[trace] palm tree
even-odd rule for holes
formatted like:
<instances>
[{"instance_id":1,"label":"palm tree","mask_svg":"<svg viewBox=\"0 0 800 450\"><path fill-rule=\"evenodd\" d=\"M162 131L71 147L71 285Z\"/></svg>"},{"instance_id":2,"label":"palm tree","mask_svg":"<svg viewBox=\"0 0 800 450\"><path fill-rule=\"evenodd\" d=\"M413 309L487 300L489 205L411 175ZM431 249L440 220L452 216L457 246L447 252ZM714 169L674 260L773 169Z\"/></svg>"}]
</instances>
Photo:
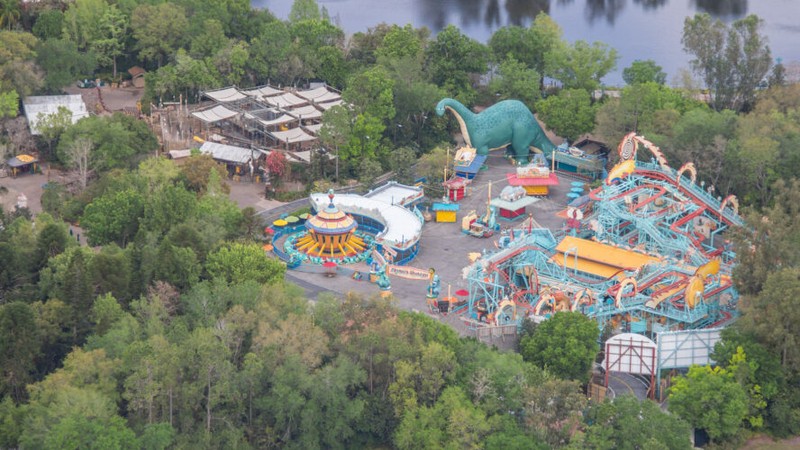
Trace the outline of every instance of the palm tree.
<instances>
[{"instance_id":1,"label":"palm tree","mask_svg":"<svg viewBox=\"0 0 800 450\"><path fill-rule=\"evenodd\" d=\"M21 16L21 2L18 0L0 0L0 28L4 28L10 30L14 24L18 22Z\"/></svg>"}]
</instances>

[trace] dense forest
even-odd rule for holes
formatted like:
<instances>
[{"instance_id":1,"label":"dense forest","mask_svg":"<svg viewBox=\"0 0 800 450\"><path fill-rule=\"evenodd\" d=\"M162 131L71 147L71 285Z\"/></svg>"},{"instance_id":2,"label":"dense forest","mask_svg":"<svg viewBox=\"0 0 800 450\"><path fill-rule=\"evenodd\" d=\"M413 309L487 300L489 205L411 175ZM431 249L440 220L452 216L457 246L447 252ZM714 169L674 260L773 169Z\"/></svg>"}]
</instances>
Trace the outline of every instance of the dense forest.
<instances>
[{"instance_id":1,"label":"dense forest","mask_svg":"<svg viewBox=\"0 0 800 450\"><path fill-rule=\"evenodd\" d=\"M1 0L0 13L0 122L3 158L33 148L44 162L81 174L76 185L48 183L41 201L44 212L33 217L25 208L0 213L0 448L165 448L690 448L690 428L704 429L717 447L733 447L760 431L778 437L800 434L800 255L800 184L795 180L800 154L800 86L787 83L781 64L774 65L755 16L726 25L702 14L686 20L683 42L694 69L670 85L655 60L640 60L624 70L625 86L601 97L603 76L616 67L616 52L602 43L564 42L558 25L543 14L530 26L498 29L487 44L476 42L451 25L434 36L427 30L383 24L347 37L312 0L296 0L287 22L242 0L91 0L26 2ZM424 174L435 185L454 124L432 113L436 100L447 95L475 107L510 97L524 100L551 131L572 141L588 133L613 145L631 129L660 145L674 167L693 160L703 181L719 195L737 194L750 225L733 237L740 263L735 273L742 315L714 351L718 367L696 367L674 380L666 413L653 402L621 397L612 402L594 402L585 395L601 332L581 314L561 313L536 327L526 323L515 352L498 352L423 315L397 310L390 299L324 296L312 303L284 279L285 266L262 251L263 222L252 208L241 210L227 197L226 171L208 156L194 155L180 167L153 154L159 143L146 123L125 115L93 115L74 124L61 112L46 118L40 137L19 132L19 99L35 94L57 94L81 78L121 81L126 69L137 64L149 70L142 108L177 99L199 100L199 91L222 86L299 85L319 80L341 90L347 105L326 112L321 139L340 155L342 177L368 180L389 169L405 180ZM324 166L295 172L310 188L340 181ZM72 224L79 224L90 246L77 245Z\"/></svg>"}]
</instances>

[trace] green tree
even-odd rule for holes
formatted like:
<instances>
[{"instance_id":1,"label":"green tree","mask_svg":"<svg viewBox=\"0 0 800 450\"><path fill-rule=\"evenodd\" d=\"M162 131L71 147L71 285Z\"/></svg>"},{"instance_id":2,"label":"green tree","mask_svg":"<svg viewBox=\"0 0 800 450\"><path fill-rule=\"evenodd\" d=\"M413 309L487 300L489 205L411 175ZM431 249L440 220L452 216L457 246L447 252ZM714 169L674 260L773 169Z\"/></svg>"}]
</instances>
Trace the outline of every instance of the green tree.
<instances>
[{"instance_id":1,"label":"green tree","mask_svg":"<svg viewBox=\"0 0 800 450\"><path fill-rule=\"evenodd\" d=\"M115 244L106 245L97 253L93 257L90 264L92 275L93 284L98 295L109 293L120 301L127 302L132 296L130 292L131 276L131 264L128 255Z\"/></svg>"},{"instance_id":2,"label":"green tree","mask_svg":"<svg viewBox=\"0 0 800 450\"><path fill-rule=\"evenodd\" d=\"M322 18L319 8L316 0L294 0L289 15L289 22L297 22L305 20L318 20Z\"/></svg>"},{"instance_id":3,"label":"green tree","mask_svg":"<svg viewBox=\"0 0 800 450\"><path fill-rule=\"evenodd\" d=\"M32 33L2 30L0 34L0 92L16 91L20 99L31 95L41 87L43 83L41 71L35 61L37 54L36 50L38 41Z\"/></svg>"},{"instance_id":4,"label":"green tree","mask_svg":"<svg viewBox=\"0 0 800 450\"><path fill-rule=\"evenodd\" d=\"M349 81L348 86L342 93L342 99L353 106L356 113L368 115L386 123L394 118L396 113L393 101L393 93L394 81L383 66L377 66L356 75Z\"/></svg>"},{"instance_id":5,"label":"green tree","mask_svg":"<svg viewBox=\"0 0 800 450\"><path fill-rule=\"evenodd\" d=\"M10 30L20 19L22 15L21 5L19 1L13 0L2 0L0 3L0 27Z\"/></svg>"},{"instance_id":6,"label":"green tree","mask_svg":"<svg viewBox=\"0 0 800 450\"><path fill-rule=\"evenodd\" d=\"M553 377L542 382L528 385L523 392L523 397L524 408L522 413L524 418L523 426L526 431L552 447L561 447L569 443L580 424L587 405L587 400L578 382L559 379Z\"/></svg>"},{"instance_id":7,"label":"green tree","mask_svg":"<svg viewBox=\"0 0 800 450\"><path fill-rule=\"evenodd\" d=\"M745 390L738 384L730 373L720 367L712 368L708 366L692 366L687 375L675 379L669 394L669 410L682 418L696 428L704 429L713 441L723 441L735 435L740 429L748 411L748 399Z\"/></svg>"},{"instance_id":8,"label":"green tree","mask_svg":"<svg viewBox=\"0 0 800 450\"><path fill-rule=\"evenodd\" d=\"M730 185L731 180L726 176L726 170L731 161L727 156L728 143L735 138L737 121L736 114L728 109L719 113L704 107L690 110L683 114L673 127L671 145L664 149L668 158L676 166L689 162L693 162L697 169L699 178L721 188L720 192L727 192L723 185Z\"/></svg>"},{"instance_id":9,"label":"green tree","mask_svg":"<svg viewBox=\"0 0 800 450\"><path fill-rule=\"evenodd\" d=\"M124 419L116 415L109 418L99 418L76 415L69 415L60 421L51 429L43 443L43 449L62 450L78 450L135 449L140 448L134 432L127 427Z\"/></svg>"},{"instance_id":10,"label":"green tree","mask_svg":"<svg viewBox=\"0 0 800 450\"><path fill-rule=\"evenodd\" d=\"M575 142L581 135L591 132L595 126L596 107L592 103L590 95L587 91L580 89L569 89L560 91L557 95L548 97L537 103L537 115L556 135L564 137L571 142Z\"/></svg>"},{"instance_id":11,"label":"green tree","mask_svg":"<svg viewBox=\"0 0 800 450\"><path fill-rule=\"evenodd\" d=\"M417 160L416 152L412 149L408 147L401 147L394 150L391 154L390 159L391 167L395 173L395 177L399 183L409 184L413 183L415 177L414 166Z\"/></svg>"},{"instance_id":12,"label":"green tree","mask_svg":"<svg viewBox=\"0 0 800 450\"><path fill-rule=\"evenodd\" d=\"M800 282L797 277L800 273L800 269L796 266L780 269L768 275L762 291L753 296L749 296L744 308L745 312L741 328L753 334L764 345L774 350L779 355L782 366L794 373L800 373L800 352L798 340L800 333L796 309L793 301L800 292Z\"/></svg>"},{"instance_id":13,"label":"green tree","mask_svg":"<svg viewBox=\"0 0 800 450\"><path fill-rule=\"evenodd\" d=\"M155 62L159 67L164 63L165 58L171 57L182 44L189 26L185 11L181 6L173 3L161 3L156 5L142 4L134 10L131 19L131 26L133 37L137 40L136 47L139 51L139 56L142 60Z\"/></svg>"},{"instance_id":14,"label":"green tree","mask_svg":"<svg viewBox=\"0 0 800 450\"><path fill-rule=\"evenodd\" d=\"M584 444L587 449L642 449L646 448L685 449L692 449L690 440L691 430L687 423L673 415L663 412L655 402L648 400L641 401L630 395L625 395L592 406L587 415L587 421L592 424L587 427Z\"/></svg>"},{"instance_id":15,"label":"green tree","mask_svg":"<svg viewBox=\"0 0 800 450\"><path fill-rule=\"evenodd\" d=\"M498 74L489 84L489 90L499 95L499 99L517 99L532 107L536 101L540 99L540 92L538 87L540 76L537 72L529 68L523 63L511 58L506 58L499 66L497 70Z\"/></svg>"},{"instance_id":16,"label":"green tree","mask_svg":"<svg viewBox=\"0 0 800 450\"><path fill-rule=\"evenodd\" d=\"M554 49L548 53L548 59L547 66L553 77L560 81L565 89L583 89L591 92L600 87L602 78L616 68L616 64L619 57L616 49L609 49L607 45L600 42L588 43L582 40L578 40L572 45L562 45L560 49Z\"/></svg>"},{"instance_id":17,"label":"green tree","mask_svg":"<svg viewBox=\"0 0 800 450\"><path fill-rule=\"evenodd\" d=\"M99 25L99 35L92 41L90 45L94 50L97 57L98 64L103 67L112 66L112 76L115 81L117 78L117 58L124 55L125 46L125 42L128 26L128 18L123 13L112 4L103 14L100 18Z\"/></svg>"},{"instance_id":18,"label":"green tree","mask_svg":"<svg viewBox=\"0 0 800 450\"><path fill-rule=\"evenodd\" d=\"M64 13L63 26L63 37L75 43L79 50L84 51L89 49L95 42L101 38L102 34L103 19L111 7L106 0L77 0L70 4Z\"/></svg>"},{"instance_id":19,"label":"green tree","mask_svg":"<svg viewBox=\"0 0 800 450\"><path fill-rule=\"evenodd\" d=\"M202 268L198 261L197 255L192 248L175 246L165 239L159 247L157 255L157 261L154 270L154 275L155 279L167 282L181 291L185 291L198 281Z\"/></svg>"},{"instance_id":20,"label":"green tree","mask_svg":"<svg viewBox=\"0 0 800 450\"><path fill-rule=\"evenodd\" d=\"M8 396L18 403L25 399L26 395L25 386L33 381L35 363L40 351L40 339L39 332L36 326L34 312L27 304L20 302L12 302L0 306L0 395Z\"/></svg>"},{"instance_id":21,"label":"green tree","mask_svg":"<svg viewBox=\"0 0 800 450\"><path fill-rule=\"evenodd\" d=\"M19 109L19 94L15 91L9 91L0 93L0 119L9 118L13 118L17 116Z\"/></svg>"},{"instance_id":22,"label":"green tree","mask_svg":"<svg viewBox=\"0 0 800 450\"><path fill-rule=\"evenodd\" d=\"M441 87L451 96L461 101L465 104L471 104L476 95L469 77L474 74L484 74L487 70L487 64L488 50L484 45L469 38L453 25L449 25L439 32L434 40L430 42L425 52L425 66L432 82Z\"/></svg>"},{"instance_id":23,"label":"green tree","mask_svg":"<svg viewBox=\"0 0 800 450\"><path fill-rule=\"evenodd\" d=\"M37 267L40 268L46 265L49 258L54 257L64 252L67 247L68 238L67 233L63 224L50 223L46 225L39 233L37 237L36 253L38 262Z\"/></svg>"},{"instance_id":24,"label":"green tree","mask_svg":"<svg viewBox=\"0 0 800 450\"><path fill-rule=\"evenodd\" d=\"M131 189L106 194L92 201L86 208L81 223L86 231L87 237L91 245L100 245L111 242L115 242L124 247L128 241L134 237L138 229L138 222L143 213L145 200L141 193Z\"/></svg>"},{"instance_id":25,"label":"green tree","mask_svg":"<svg viewBox=\"0 0 800 450\"><path fill-rule=\"evenodd\" d=\"M647 60L636 60L628 67L623 70L623 79L628 85L652 82L663 85L666 81L666 74L662 69L654 60L649 59Z\"/></svg>"},{"instance_id":26,"label":"green tree","mask_svg":"<svg viewBox=\"0 0 800 450\"><path fill-rule=\"evenodd\" d=\"M737 111L746 110L752 107L757 86L767 74L771 66L771 54L765 38L759 33L764 22L754 15L735 21L729 29L721 20L713 20L707 13L685 18L682 40L684 51L695 57L690 62L693 71L702 78L706 86L710 90L713 108L717 110L730 109Z\"/></svg>"},{"instance_id":27,"label":"green tree","mask_svg":"<svg viewBox=\"0 0 800 450\"><path fill-rule=\"evenodd\" d=\"M52 38L41 42L37 48L37 63L45 72L44 85L47 92L59 92L65 87L72 84L77 79L87 78L92 76L97 65L96 55L91 50L87 52L80 51L76 43L67 39L58 39Z\"/></svg>"},{"instance_id":28,"label":"green tree","mask_svg":"<svg viewBox=\"0 0 800 450\"><path fill-rule=\"evenodd\" d=\"M427 39L428 32L422 29L418 30L414 29L409 23L402 27L396 25L392 25L388 32L383 37L382 41L375 51L375 54L379 60L387 58L392 59L400 59L408 57L415 59L420 59L423 55L423 49Z\"/></svg>"},{"instance_id":29,"label":"green tree","mask_svg":"<svg viewBox=\"0 0 800 450\"><path fill-rule=\"evenodd\" d=\"M207 190L209 182L210 175L212 171L216 172L218 179L224 179L227 175L227 171L223 165L217 162L209 154L202 155L193 155L180 167L180 177L184 180L188 188L200 194L204 194ZM227 184L222 184L222 193L228 193L230 188Z\"/></svg>"},{"instance_id":30,"label":"green tree","mask_svg":"<svg viewBox=\"0 0 800 450\"><path fill-rule=\"evenodd\" d=\"M589 382L593 362L598 350L597 340L599 335L599 331L595 322L584 315L576 312L558 312L549 319L538 325L533 333L522 337L520 343L520 352L526 360L546 369L558 377L585 383Z\"/></svg>"},{"instance_id":31,"label":"green tree","mask_svg":"<svg viewBox=\"0 0 800 450\"><path fill-rule=\"evenodd\" d=\"M197 205L197 198L195 194L189 191L181 184L175 185L166 185L151 194L144 206L144 214L141 220L141 226L150 231L154 231L162 235L167 233L171 228L186 221L195 216Z\"/></svg>"},{"instance_id":32,"label":"green tree","mask_svg":"<svg viewBox=\"0 0 800 450\"><path fill-rule=\"evenodd\" d=\"M57 39L62 36L63 22L64 17L63 12L59 9L46 9L38 14L32 29L33 34L41 40L53 39Z\"/></svg>"},{"instance_id":33,"label":"green tree","mask_svg":"<svg viewBox=\"0 0 800 450\"><path fill-rule=\"evenodd\" d=\"M61 135L72 123L72 112L67 108L63 106L59 106L56 112L46 115L39 112L37 127L43 140L47 143L48 151L47 157L53 157L53 145L58 142Z\"/></svg>"},{"instance_id":34,"label":"green tree","mask_svg":"<svg viewBox=\"0 0 800 450\"><path fill-rule=\"evenodd\" d=\"M417 408L406 413L396 430L394 437L394 445L400 449L431 448L480 448L481 441L491 431L491 426L484 412L475 406L460 387L453 386L446 388L434 406Z\"/></svg>"},{"instance_id":35,"label":"green tree","mask_svg":"<svg viewBox=\"0 0 800 450\"><path fill-rule=\"evenodd\" d=\"M279 260L268 257L260 246L255 244L230 243L209 254L206 263L206 270L212 279L235 284L250 280L263 284L275 282L282 279L285 271L285 265Z\"/></svg>"}]
</instances>

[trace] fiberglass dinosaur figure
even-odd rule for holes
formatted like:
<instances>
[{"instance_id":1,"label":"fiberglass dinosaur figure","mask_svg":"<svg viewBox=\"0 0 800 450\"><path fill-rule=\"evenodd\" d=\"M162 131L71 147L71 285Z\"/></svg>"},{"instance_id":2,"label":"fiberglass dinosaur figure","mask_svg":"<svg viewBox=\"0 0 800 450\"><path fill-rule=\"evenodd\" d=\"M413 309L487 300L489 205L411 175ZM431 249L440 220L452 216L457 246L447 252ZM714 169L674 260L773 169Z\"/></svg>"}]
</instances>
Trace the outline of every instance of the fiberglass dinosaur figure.
<instances>
[{"instance_id":1,"label":"fiberglass dinosaur figure","mask_svg":"<svg viewBox=\"0 0 800 450\"><path fill-rule=\"evenodd\" d=\"M548 157L556 147L547 137L526 105L517 100L505 100L495 104L478 114L474 113L458 101L450 98L444 98L437 104L436 111L439 116L444 115L446 109L450 110L458 121L465 140L468 145L476 149L478 154L485 155L491 150L502 148L510 144L513 149L517 163L523 165L528 163L529 147L534 146L543 152Z\"/></svg>"}]
</instances>

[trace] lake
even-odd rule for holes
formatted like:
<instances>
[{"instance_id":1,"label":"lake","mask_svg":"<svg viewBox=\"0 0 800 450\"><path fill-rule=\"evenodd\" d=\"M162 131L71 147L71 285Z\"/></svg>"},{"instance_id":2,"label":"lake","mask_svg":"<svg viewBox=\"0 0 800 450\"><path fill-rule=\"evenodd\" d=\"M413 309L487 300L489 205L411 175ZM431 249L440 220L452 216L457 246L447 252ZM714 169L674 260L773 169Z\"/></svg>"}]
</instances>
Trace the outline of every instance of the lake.
<instances>
[{"instance_id":1,"label":"lake","mask_svg":"<svg viewBox=\"0 0 800 450\"><path fill-rule=\"evenodd\" d=\"M681 37L684 19L698 12L706 12L727 23L754 13L766 22L762 32L767 35L773 57L780 58L789 69L792 77L800 76L800 1L796 0L443 0L317 0L319 5L327 9L332 19L348 34L364 31L382 22L403 25L409 23L416 27L426 26L435 33L450 24L457 26L469 37L485 43L498 28L508 25L528 26L536 15L542 11L550 15L563 29L565 39L571 42L579 40L604 42L619 52L618 69L604 78L606 85L622 85L621 71L637 59L652 59L663 68L670 83L681 68L688 68L689 56L682 51ZM293 0L251 0L254 7L268 9L281 19L287 19Z\"/></svg>"}]
</instances>

